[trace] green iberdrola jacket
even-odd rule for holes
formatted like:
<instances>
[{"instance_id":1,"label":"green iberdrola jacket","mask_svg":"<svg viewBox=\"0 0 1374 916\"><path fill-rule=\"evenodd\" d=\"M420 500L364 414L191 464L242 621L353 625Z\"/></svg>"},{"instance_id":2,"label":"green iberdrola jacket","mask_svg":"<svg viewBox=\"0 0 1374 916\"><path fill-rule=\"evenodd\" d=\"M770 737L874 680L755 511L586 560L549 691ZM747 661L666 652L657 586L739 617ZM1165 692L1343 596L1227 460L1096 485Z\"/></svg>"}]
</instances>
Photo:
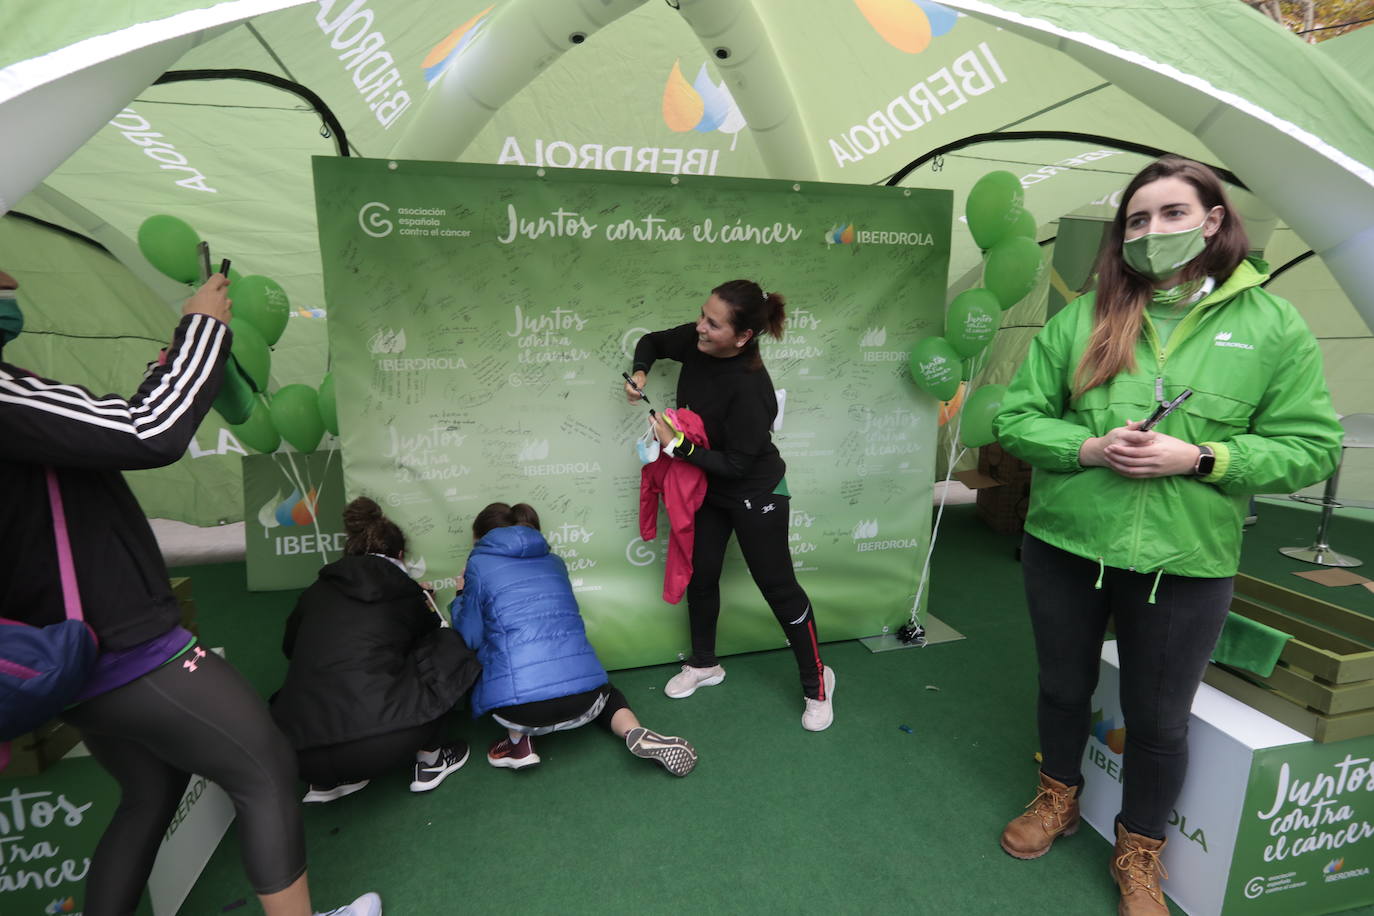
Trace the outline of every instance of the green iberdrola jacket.
<instances>
[{"instance_id":1,"label":"green iberdrola jacket","mask_svg":"<svg viewBox=\"0 0 1374 916\"><path fill-rule=\"evenodd\" d=\"M1291 492L1327 478L1338 464L1342 431L1333 411L1316 340L1291 304L1260 289L1268 267L1262 260L1247 260L1182 319L1163 348L1147 314L1135 354L1137 367L1075 398L1071 396L1074 374L1093 327L1094 294L1083 295L1051 319L1034 340L1004 399L994 427L1002 447L1035 467L1026 532L1065 551L1117 568L1195 577L1229 577L1237 572L1243 519L1250 494ZM1190 387L1195 393L1156 427L1156 431L1215 449L1216 463L1211 475L1126 478L1105 467L1082 468L1077 459L1083 441L1149 415L1158 404L1157 387L1169 401Z\"/></svg>"}]
</instances>

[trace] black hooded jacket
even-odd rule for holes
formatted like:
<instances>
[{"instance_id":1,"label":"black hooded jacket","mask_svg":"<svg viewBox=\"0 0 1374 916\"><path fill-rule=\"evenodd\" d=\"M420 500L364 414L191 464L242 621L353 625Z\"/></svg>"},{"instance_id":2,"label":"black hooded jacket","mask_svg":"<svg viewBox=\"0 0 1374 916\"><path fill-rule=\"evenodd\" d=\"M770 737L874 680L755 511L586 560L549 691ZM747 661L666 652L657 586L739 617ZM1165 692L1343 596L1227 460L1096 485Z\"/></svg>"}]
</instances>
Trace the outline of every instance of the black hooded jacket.
<instances>
[{"instance_id":1,"label":"black hooded jacket","mask_svg":"<svg viewBox=\"0 0 1374 916\"><path fill-rule=\"evenodd\" d=\"M427 603L419 585L392 562L380 556L345 556L321 569L316 582L304 591L287 621L282 650L290 660L286 682L272 700L272 714L297 749L326 746L378 735L430 722L454 707L481 672L475 657L453 630L440 628L440 619Z\"/></svg>"},{"instance_id":2,"label":"black hooded jacket","mask_svg":"<svg viewBox=\"0 0 1374 916\"><path fill-rule=\"evenodd\" d=\"M102 651L127 648L158 636L177 625L181 617L154 534L120 471L165 466L179 459L218 392L232 337L227 325L205 314L182 317L164 363L152 367L135 394L127 399L114 395L97 396L84 388L39 377L0 360L0 552L0 616L40 626L64 620L65 612L44 468L55 468L67 524L77 582L86 620L96 632Z\"/></svg>"}]
</instances>

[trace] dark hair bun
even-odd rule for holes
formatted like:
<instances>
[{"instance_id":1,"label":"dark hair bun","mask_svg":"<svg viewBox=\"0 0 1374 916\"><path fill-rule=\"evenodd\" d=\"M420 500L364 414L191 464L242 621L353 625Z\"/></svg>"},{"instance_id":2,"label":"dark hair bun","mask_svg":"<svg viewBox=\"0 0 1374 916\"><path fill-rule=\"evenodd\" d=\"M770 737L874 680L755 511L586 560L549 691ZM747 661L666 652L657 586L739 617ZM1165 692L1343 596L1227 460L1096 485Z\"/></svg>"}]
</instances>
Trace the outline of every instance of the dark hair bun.
<instances>
[{"instance_id":1,"label":"dark hair bun","mask_svg":"<svg viewBox=\"0 0 1374 916\"><path fill-rule=\"evenodd\" d=\"M346 506L343 515L345 532L350 535L359 534L365 531L383 519L384 515L379 505L373 500L367 497L358 497Z\"/></svg>"}]
</instances>

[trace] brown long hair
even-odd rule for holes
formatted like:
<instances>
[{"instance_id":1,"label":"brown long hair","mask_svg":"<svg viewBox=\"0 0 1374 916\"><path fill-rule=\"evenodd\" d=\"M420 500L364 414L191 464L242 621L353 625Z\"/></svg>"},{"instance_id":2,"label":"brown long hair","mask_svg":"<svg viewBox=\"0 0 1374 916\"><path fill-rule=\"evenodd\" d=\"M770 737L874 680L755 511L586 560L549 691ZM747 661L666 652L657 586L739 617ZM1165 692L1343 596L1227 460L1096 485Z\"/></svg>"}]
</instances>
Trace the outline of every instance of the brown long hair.
<instances>
[{"instance_id":1,"label":"brown long hair","mask_svg":"<svg viewBox=\"0 0 1374 916\"><path fill-rule=\"evenodd\" d=\"M775 291L765 292L757 282L745 279L738 279L723 283L711 290L711 294L716 296L729 306L731 326L737 334L752 330L752 337L742 350L751 365L757 366L762 364L758 349L760 336L765 333L777 339L782 339L785 329L785 297Z\"/></svg>"},{"instance_id":2,"label":"brown long hair","mask_svg":"<svg viewBox=\"0 0 1374 916\"><path fill-rule=\"evenodd\" d=\"M1162 178L1177 177L1189 183L1196 191L1205 213L1218 206L1224 208L1220 228L1208 239L1204 251L1184 267L1179 276L1182 283L1212 276L1222 283L1245 258L1250 245L1241 219L1236 215L1217 175L1202 163L1169 154L1143 168L1122 191L1121 202L1097 258L1094 327L1075 373L1075 397L1108 381L1121 372L1136 369L1134 350L1141 333L1144 310L1152 295L1152 281L1126 264L1122 256L1127 210L1134 195L1143 186Z\"/></svg>"},{"instance_id":3,"label":"brown long hair","mask_svg":"<svg viewBox=\"0 0 1374 916\"><path fill-rule=\"evenodd\" d=\"M472 528L474 540L479 540L487 533L495 528L523 525L540 531L540 522L536 511L529 504L519 503L512 506L501 501L490 504L480 511L474 520Z\"/></svg>"},{"instance_id":4,"label":"brown long hair","mask_svg":"<svg viewBox=\"0 0 1374 916\"><path fill-rule=\"evenodd\" d=\"M357 497L345 507L343 515L346 538L344 554L351 555L380 554L389 557L400 558L404 553L406 541L404 535L396 524L386 517L377 503L368 497Z\"/></svg>"}]
</instances>

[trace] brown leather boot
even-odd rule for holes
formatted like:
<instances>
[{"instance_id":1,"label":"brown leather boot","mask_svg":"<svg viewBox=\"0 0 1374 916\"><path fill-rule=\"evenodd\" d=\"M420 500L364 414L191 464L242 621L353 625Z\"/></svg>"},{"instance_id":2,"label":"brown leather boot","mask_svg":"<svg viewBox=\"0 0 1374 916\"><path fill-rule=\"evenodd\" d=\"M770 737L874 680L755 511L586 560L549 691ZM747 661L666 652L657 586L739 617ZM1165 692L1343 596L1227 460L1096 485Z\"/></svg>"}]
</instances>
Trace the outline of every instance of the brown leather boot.
<instances>
[{"instance_id":1,"label":"brown leather boot","mask_svg":"<svg viewBox=\"0 0 1374 916\"><path fill-rule=\"evenodd\" d=\"M1033 859L1044 855L1057 837L1072 835L1078 828L1080 822L1078 796L1081 787L1065 785L1041 772L1039 791L1024 813L1011 821L1004 830L1000 842L1005 852L1019 859Z\"/></svg>"},{"instance_id":2,"label":"brown leather boot","mask_svg":"<svg viewBox=\"0 0 1374 916\"><path fill-rule=\"evenodd\" d=\"M1168 916L1169 912L1160 883L1161 879L1168 877L1159 856L1167 841L1129 833L1118 821L1116 825L1116 844L1110 866L1112 876L1118 884L1122 896L1118 908L1119 916Z\"/></svg>"}]
</instances>

